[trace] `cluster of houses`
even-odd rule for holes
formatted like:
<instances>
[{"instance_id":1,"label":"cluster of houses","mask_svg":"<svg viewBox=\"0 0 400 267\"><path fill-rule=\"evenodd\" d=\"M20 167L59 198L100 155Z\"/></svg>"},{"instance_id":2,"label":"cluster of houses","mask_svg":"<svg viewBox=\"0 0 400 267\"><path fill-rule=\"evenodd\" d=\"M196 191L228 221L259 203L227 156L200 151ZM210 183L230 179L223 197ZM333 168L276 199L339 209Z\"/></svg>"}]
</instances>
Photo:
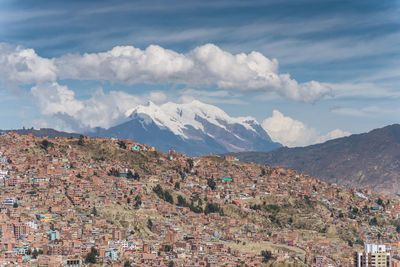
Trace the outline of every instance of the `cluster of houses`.
<instances>
[{"instance_id":1,"label":"cluster of houses","mask_svg":"<svg viewBox=\"0 0 400 267\"><path fill-rule=\"evenodd\" d=\"M242 264L257 266L268 260L300 262L316 266L353 266L355 249L367 242L384 243L395 258L400 249L400 237L395 225L381 222L397 220L400 212L400 202L365 190L359 191L332 185L294 171L240 162L231 157L223 158L216 156L189 158L174 151L167 153L147 153L155 148L127 140L92 139L85 137L84 142L107 142L111 146L141 154L147 159L146 166L131 166L128 161L118 160L111 162L95 159L76 145L78 140L65 138L49 140L53 145L45 148L39 146L43 140L29 135L25 136L9 133L0 137L0 266L16 265L21 266L82 266L94 247L97 252L95 259L99 264L119 266L133 265L160 266L164 265L187 266L234 266ZM121 175L112 176L111 169L119 169L121 174L130 171L139 173L141 179L134 179ZM297 207L292 217L285 209ZM155 186L160 186L163 193L155 193Z\"/></svg>"}]
</instances>

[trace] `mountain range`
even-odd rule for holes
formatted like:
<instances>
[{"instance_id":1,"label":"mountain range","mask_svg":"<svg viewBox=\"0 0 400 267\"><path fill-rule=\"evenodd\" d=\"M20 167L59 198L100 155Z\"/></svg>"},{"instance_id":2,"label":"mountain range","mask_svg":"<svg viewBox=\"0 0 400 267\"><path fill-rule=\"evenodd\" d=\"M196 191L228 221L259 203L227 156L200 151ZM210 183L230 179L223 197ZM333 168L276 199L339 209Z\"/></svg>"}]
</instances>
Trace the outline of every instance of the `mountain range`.
<instances>
[{"instance_id":1,"label":"mountain range","mask_svg":"<svg viewBox=\"0 0 400 267\"><path fill-rule=\"evenodd\" d=\"M98 128L84 134L94 137L106 137L126 139L130 139L153 146L162 151L166 152L170 149L193 156L231 152L252 151L269 151L282 146L272 141L267 133L255 119L251 117L231 117L222 110L214 106L196 100L189 103L179 104L169 102L161 105L157 105L151 102L146 105L140 105L127 112L129 114L129 120L124 123L107 129L102 128Z\"/></svg>"},{"instance_id":2,"label":"mountain range","mask_svg":"<svg viewBox=\"0 0 400 267\"><path fill-rule=\"evenodd\" d=\"M127 139L153 146L157 149L166 152L172 150L192 156L197 156L211 154L220 154L230 152L255 151L270 151L283 145L272 141L268 134L253 117L231 117L218 107L195 100L189 103L179 104L170 102L160 105L150 102L146 105L140 105L127 111L127 120L123 123L107 129L98 127L86 131L81 134L93 137L101 137ZM47 128L42 128L38 130L32 128L0 131L4 133L13 132L21 134L32 134L38 137L71 137L78 138L81 133L69 133Z\"/></svg>"},{"instance_id":3,"label":"mountain range","mask_svg":"<svg viewBox=\"0 0 400 267\"><path fill-rule=\"evenodd\" d=\"M261 163L270 166L276 166L293 169L331 183L335 183L340 185L366 189L387 193L398 193L400 190L400 124L396 124L373 130L367 133L353 135L328 141L322 144L292 148L283 147L270 152L254 152L234 153L234 155L242 161Z\"/></svg>"}]
</instances>

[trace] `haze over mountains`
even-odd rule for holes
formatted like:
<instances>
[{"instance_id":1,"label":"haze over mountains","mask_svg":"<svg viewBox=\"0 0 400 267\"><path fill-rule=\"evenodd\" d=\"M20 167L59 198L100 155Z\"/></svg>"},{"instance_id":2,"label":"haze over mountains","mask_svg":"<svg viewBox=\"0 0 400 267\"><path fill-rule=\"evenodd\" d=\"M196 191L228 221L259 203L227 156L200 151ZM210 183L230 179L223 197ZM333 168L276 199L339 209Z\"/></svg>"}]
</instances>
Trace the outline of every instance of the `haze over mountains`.
<instances>
[{"instance_id":1,"label":"haze over mountains","mask_svg":"<svg viewBox=\"0 0 400 267\"><path fill-rule=\"evenodd\" d=\"M400 124L396 124L373 130L367 133L353 135L328 141L324 143L305 147L289 148L283 147L267 153L259 152L247 152L233 154L242 161L250 161L267 165L293 169L329 182L345 186L368 189L376 191L391 193L398 193L400 189Z\"/></svg>"}]
</instances>

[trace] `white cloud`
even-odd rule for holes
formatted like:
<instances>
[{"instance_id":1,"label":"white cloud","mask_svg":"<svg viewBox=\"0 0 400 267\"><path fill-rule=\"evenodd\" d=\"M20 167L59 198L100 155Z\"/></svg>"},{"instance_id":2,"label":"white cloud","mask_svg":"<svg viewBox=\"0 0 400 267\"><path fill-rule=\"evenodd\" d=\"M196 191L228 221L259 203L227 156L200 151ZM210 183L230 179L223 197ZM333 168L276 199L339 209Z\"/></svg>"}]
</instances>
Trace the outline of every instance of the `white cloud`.
<instances>
[{"instance_id":1,"label":"white cloud","mask_svg":"<svg viewBox=\"0 0 400 267\"><path fill-rule=\"evenodd\" d=\"M100 89L87 100L77 99L74 92L65 85L60 85L58 81L66 79L106 81L128 85L143 83L150 84L184 84L195 88L216 87L222 89L211 92L206 90L194 89L184 90L178 101L185 102L194 98L211 103L222 103L239 104L243 103L240 97L231 97L227 100L225 96L241 96L238 92L255 91L272 92L291 100L310 103L329 95L331 91L330 87L315 81L300 83L290 78L290 74L280 74L278 70L278 60L270 59L258 52L232 54L212 44L200 46L187 53L183 54L154 45L150 45L144 50L130 46L118 46L108 51L100 53L70 54L50 59L41 57L32 50L0 43L0 81L5 88L15 88L21 85L32 85L31 93L36 101L42 115L55 117L77 130L85 129L98 126L107 128L125 120L127 116L126 112L136 106L150 100L157 103L164 103L167 99L165 93L159 91L141 95L134 95L119 91L112 91L106 94Z\"/></svg>"},{"instance_id":2,"label":"white cloud","mask_svg":"<svg viewBox=\"0 0 400 267\"><path fill-rule=\"evenodd\" d=\"M243 94L236 92L229 91L225 90L213 90L215 91L198 90L190 88L185 88L187 89L180 90L176 92L180 96L177 100L177 102L184 103L192 102L193 100L197 100L211 104L247 104L243 99Z\"/></svg>"},{"instance_id":3,"label":"white cloud","mask_svg":"<svg viewBox=\"0 0 400 267\"><path fill-rule=\"evenodd\" d=\"M167 96L164 92L158 91L153 91L151 92L150 92L148 97L150 101L154 102L155 103L163 103L167 101Z\"/></svg>"},{"instance_id":4,"label":"white cloud","mask_svg":"<svg viewBox=\"0 0 400 267\"><path fill-rule=\"evenodd\" d=\"M79 100L75 98L74 92L66 86L59 84L56 82L38 84L32 88L31 92L37 101L41 114L50 118L55 118L63 123L62 127L66 127L71 130L78 131L87 130L91 128L98 127L108 128L126 121L129 115L129 110L138 105L143 104L150 100L161 103L166 101L166 97L164 93L160 92L151 92L145 95L134 95L119 91L111 91L105 94L100 87L89 99L83 100Z\"/></svg>"},{"instance_id":5,"label":"white cloud","mask_svg":"<svg viewBox=\"0 0 400 267\"><path fill-rule=\"evenodd\" d=\"M174 83L197 87L217 86L220 88L247 91L274 91L286 98L296 101L311 103L331 94L330 87L315 81L300 83L290 78L290 74L278 74L278 62L275 58L271 60L258 52L252 52L248 54L241 53L235 55L223 50L211 43L198 47L186 54L182 54L154 45L150 46L143 50L130 46L118 46L107 52L79 55L66 55L55 59L58 76L62 79L105 80L130 85L140 83L156 84L167 83Z\"/></svg>"},{"instance_id":6,"label":"white cloud","mask_svg":"<svg viewBox=\"0 0 400 267\"><path fill-rule=\"evenodd\" d=\"M316 141L315 143L322 143L332 139L340 138L342 137L349 136L351 133L344 131L343 131L339 129L334 129L336 130L333 130L324 135L320 136Z\"/></svg>"},{"instance_id":7,"label":"white cloud","mask_svg":"<svg viewBox=\"0 0 400 267\"><path fill-rule=\"evenodd\" d=\"M43 58L37 55L33 49L25 49L4 44L0 44L0 79L3 84L9 85L32 84L65 79L90 80L107 81L129 85L141 83L154 84L163 84L168 83L183 84L195 87L210 87L217 86L222 89L229 90L254 91L273 91L284 97L295 101L311 103L331 94L330 87L315 81L300 83L290 78L290 74L280 74L278 70L278 60L270 59L258 52L232 54L212 44L207 44L196 48L186 54L182 54L154 45L150 45L144 50L130 46L117 46L110 50L102 53L70 54L51 59Z\"/></svg>"},{"instance_id":8,"label":"white cloud","mask_svg":"<svg viewBox=\"0 0 400 267\"><path fill-rule=\"evenodd\" d=\"M53 61L54 60L43 58L37 55L33 49L25 49L19 46L14 47L4 43L0 43L0 83L1 81L5 87L23 84L32 84L47 81L52 81L56 79L56 68Z\"/></svg>"},{"instance_id":9,"label":"white cloud","mask_svg":"<svg viewBox=\"0 0 400 267\"><path fill-rule=\"evenodd\" d=\"M123 122L131 114L126 114L127 111L134 106L144 103L145 101L143 98L120 91L112 91L108 93L109 94L104 93L102 89L98 89L92 96L90 99L83 101L84 107L79 117L76 117L77 120L80 120L83 126L88 126L92 128L97 126L107 128Z\"/></svg>"},{"instance_id":10,"label":"white cloud","mask_svg":"<svg viewBox=\"0 0 400 267\"><path fill-rule=\"evenodd\" d=\"M285 116L280 112L274 109L272 117L267 118L262 122L262 126L267 132L273 141L275 141L287 146L291 147L296 146L302 146L310 144L317 135L317 131L313 129L309 129L306 125L301 122Z\"/></svg>"},{"instance_id":11,"label":"white cloud","mask_svg":"<svg viewBox=\"0 0 400 267\"><path fill-rule=\"evenodd\" d=\"M262 126L269 135L273 141L278 142L288 147L305 146L318 143L321 143L331 139L337 138L350 135L350 133L337 129L330 132L325 135L321 135L316 129L310 128L302 122L295 120L289 117L285 116L280 112L278 110L274 110L272 116L272 117L267 118L262 122Z\"/></svg>"},{"instance_id":12,"label":"white cloud","mask_svg":"<svg viewBox=\"0 0 400 267\"><path fill-rule=\"evenodd\" d=\"M155 84L172 82L183 73L185 73L192 67L193 63L183 55L156 45L151 45L145 51L131 46L118 46L109 51L95 54L73 55L66 55L55 60L58 70L58 74L60 78L67 78L89 80L105 80L130 85L138 83L146 83Z\"/></svg>"},{"instance_id":13,"label":"white cloud","mask_svg":"<svg viewBox=\"0 0 400 267\"><path fill-rule=\"evenodd\" d=\"M75 95L73 91L69 90L67 86L62 86L55 82L51 82L38 85L31 88L31 92L33 96L37 99L38 106L42 114L47 115L51 115L59 113L65 113L75 117L83 107L83 103L75 99Z\"/></svg>"}]
</instances>

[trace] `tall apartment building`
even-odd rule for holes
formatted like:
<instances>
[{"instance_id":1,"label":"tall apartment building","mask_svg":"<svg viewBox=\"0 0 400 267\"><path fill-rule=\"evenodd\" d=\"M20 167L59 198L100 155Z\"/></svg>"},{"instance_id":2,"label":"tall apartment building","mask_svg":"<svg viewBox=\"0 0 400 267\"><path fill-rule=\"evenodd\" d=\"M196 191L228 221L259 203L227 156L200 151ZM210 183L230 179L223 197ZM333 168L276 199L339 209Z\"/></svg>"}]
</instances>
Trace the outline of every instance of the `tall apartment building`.
<instances>
[{"instance_id":1,"label":"tall apartment building","mask_svg":"<svg viewBox=\"0 0 400 267\"><path fill-rule=\"evenodd\" d=\"M355 254L355 266L360 267L392 267L391 264L391 256L385 245L367 244L366 243L364 252L359 252Z\"/></svg>"}]
</instances>

